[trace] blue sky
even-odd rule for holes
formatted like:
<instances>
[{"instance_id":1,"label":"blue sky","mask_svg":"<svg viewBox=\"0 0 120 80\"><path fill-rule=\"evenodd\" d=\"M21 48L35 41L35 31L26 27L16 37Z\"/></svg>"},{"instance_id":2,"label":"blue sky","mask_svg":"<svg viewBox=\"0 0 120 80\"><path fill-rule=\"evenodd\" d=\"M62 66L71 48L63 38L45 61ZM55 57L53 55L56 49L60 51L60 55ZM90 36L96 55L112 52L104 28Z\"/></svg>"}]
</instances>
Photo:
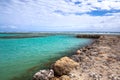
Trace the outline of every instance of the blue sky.
<instances>
[{"instance_id":1,"label":"blue sky","mask_svg":"<svg viewBox=\"0 0 120 80\"><path fill-rule=\"evenodd\" d=\"M113 31L120 32L120 0L0 0L0 31Z\"/></svg>"}]
</instances>

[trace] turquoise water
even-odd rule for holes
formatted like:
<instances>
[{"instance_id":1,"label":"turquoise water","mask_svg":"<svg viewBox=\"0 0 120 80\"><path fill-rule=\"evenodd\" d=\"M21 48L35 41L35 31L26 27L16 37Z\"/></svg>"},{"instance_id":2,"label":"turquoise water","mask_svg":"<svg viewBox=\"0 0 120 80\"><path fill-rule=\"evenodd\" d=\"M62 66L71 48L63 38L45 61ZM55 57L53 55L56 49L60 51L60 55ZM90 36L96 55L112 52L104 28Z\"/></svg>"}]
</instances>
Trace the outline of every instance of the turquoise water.
<instances>
[{"instance_id":1,"label":"turquoise water","mask_svg":"<svg viewBox=\"0 0 120 80\"><path fill-rule=\"evenodd\" d=\"M35 72L40 69L45 68L46 68L53 62L59 58L66 55L70 55L74 50L81 46L85 46L86 44L90 43L91 39L79 38L75 38L74 36L68 35L51 35L53 36L42 37L30 38L26 38L16 39L18 38L12 39L0 39L0 79L3 80L29 80L33 79L31 78L34 73Z\"/></svg>"}]
</instances>

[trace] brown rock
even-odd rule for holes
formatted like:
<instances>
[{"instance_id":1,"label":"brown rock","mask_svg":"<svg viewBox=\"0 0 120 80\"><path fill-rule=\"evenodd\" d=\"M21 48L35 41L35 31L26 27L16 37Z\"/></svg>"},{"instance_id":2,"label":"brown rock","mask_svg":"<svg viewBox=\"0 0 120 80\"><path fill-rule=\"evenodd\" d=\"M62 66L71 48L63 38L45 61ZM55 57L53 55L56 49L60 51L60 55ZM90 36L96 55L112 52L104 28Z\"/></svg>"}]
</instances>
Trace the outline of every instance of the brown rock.
<instances>
[{"instance_id":1,"label":"brown rock","mask_svg":"<svg viewBox=\"0 0 120 80\"><path fill-rule=\"evenodd\" d=\"M115 62L116 60L112 58L107 58L107 61L110 62Z\"/></svg>"},{"instance_id":2,"label":"brown rock","mask_svg":"<svg viewBox=\"0 0 120 80\"><path fill-rule=\"evenodd\" d=\"M98 57L95 58L96 61L100 61L102 59Z\"/></svg>"},{"instance_id":3,"label":"brown rock","mask_svg":"<svg viewBox=\"0 0 120 80\"><path fill-rule=\"evenodd\" d=\"M100 36L99 40L100 39L104 39L104 36Z\"/></svg>"},{"instance_id":4,"label":"brown rock","mask_svg":"<svg viewBox=\"0 0 120 80\"><path fill-rule=\"evenodd\" d=\"M76 53L78 55L82 52L79 50L77 50Z\"/></svg>"},{"instance_id":5,"label":"brown rock","mask_svg":"<svg viewBox=\"0 0 120 80\"><path fill-rule=\"evenodd\" d=\"M108 54L100 54L100 56L99 54L100 58L104 59L105 61L108 57Z\"/></svg>"},{"instance_id":6,"label":"brown rock","mask_svg":"<svg viewBox=\"0 0 120 80\"><path fill-rule=\"evenodd\" d=\"M105 54L105 52L103 51L101 51L97 54Z\"/></svg>"},{"instance_id":7,"label":"brown rock","mask_svg":"<svg viewBox=\"0 0 120 80\"><path fill-rule=\"evenodd\" d=\"M66 75L64 75L60 77L60 80L70 80L70 77Z\"/></svg>"},{"instance_id":8,"label":"brown rock","mask_svg":"<svg viewBox=\"0 0 120 80\"><path fill-rule=\"evenodd\" d=\"M49 80L61 80L59 78L55 77L54 77Z\"/></svg>"},{"instance_id":9,"label":"brown rock","mask_svg":"<svg viewBox=\"0 0 120 80\"><path fill-rule=\"evenodd\" d=\"M54 65L53 64L53 69L56 74L59 75L59 76L68 74L70 71L76 68L78 68L76 67L80 64L67 57L64 57L60 59L61 60L56 61Z\"/></svg>"},{"instance_id":10,"label":"brown rock","mask_svg":"<svg viewBox=\"0 0 120 80\"><path fill-rule=\"evenodd\" d=\"M56 77L54 77L49 80L70 80L70 77L66 75L64 75L58 78Z\"/></svg>"}]
</instances>

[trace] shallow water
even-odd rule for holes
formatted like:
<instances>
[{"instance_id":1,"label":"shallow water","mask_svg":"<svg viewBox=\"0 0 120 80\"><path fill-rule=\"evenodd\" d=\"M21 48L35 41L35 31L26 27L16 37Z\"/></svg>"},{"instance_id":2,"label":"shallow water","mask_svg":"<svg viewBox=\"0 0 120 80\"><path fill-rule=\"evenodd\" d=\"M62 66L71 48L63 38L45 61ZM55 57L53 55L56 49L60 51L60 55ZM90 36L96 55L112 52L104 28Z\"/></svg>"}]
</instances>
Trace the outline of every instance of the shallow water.
<instances>
[{"instance_id":1,"label":"shallow water","mask_svg":"<svg viewBox=\"0 0 120 80\"><path fill-rule=\"evenodd\" d=\"M13 39L0 39L0 76L1 80L31 80L32 75L38 70L44 68L48 68L51 63L52 63L59 58L66 55L72 55L70 54L79 47L85 46L86 45L91 42L91 39L80 38L76 38L72 35L52 35L52 36L28 38L24 38L18 39L17 38Z\"/></svg>"}]
</instances>

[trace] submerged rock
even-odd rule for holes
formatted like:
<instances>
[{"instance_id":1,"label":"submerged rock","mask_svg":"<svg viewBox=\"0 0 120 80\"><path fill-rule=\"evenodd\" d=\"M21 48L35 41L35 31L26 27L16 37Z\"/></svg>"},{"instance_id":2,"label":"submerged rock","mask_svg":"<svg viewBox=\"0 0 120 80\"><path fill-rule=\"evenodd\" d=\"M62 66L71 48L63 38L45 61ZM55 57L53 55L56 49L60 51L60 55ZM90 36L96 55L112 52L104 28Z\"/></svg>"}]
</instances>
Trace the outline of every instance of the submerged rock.
<instances>
[{"instance_id":1,"label":"submerged rock","mask_svg":"<svg viewBox=\"0 0 120 80\"><path fill-rule=\"evenodd\" d=\"M53 77L54 77L54 72L51 68L51 70L41 70L38 72L33 76L33 80L48 80Z\"/></svg>"},{"instance_id":2,"label":"submerged rock","mask_svg":"<svg viewBox=\"0 0 120 80\"><path fill-rule=\"evenodd\" d=\"M60 59L61 60L56 61L54 65L53 64L53 69L58 76L59 74L59 76L68 74L70 71L76 68L78 68L76 67L80 64L74 61L68 57L64 57Z\"/></svg>"}]
</instances>

